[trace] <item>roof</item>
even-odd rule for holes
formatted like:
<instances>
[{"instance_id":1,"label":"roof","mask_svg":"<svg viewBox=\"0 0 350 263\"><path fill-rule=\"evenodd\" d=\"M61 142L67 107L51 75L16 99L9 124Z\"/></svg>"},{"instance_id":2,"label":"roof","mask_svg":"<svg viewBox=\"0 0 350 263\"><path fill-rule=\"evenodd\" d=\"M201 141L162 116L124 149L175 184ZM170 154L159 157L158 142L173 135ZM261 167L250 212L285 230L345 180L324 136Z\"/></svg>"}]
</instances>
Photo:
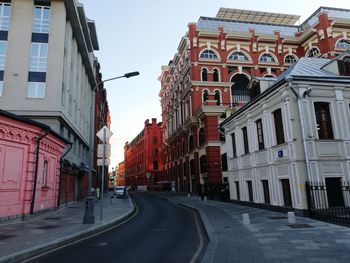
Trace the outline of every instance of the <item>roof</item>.
<instances>
[{"instance_id":1,"label":"roof","mask_svg":"<svg viewBox=\"0 0 350 263\"><path fill-rule=\"evenodd\" d=\"M22 116L11 113L7 111L3 110L0 109L0 116L3 116L7 118L15 120L21 122L29 124L40 128L47 131L67 144L71 144L71 142L66 139L52 130L49 126L44 124L30 119Z\"/></svg>"},{"instance_id":2,"label":"roof","mask_svg":"<svg viewBox=\"0 0 350 263\"><path fill-rule=\"evenodd\" d=\"M274 35L274 32L280 32L280 36L294 36L298 31L298 26L286 25L269 24L256 22L240 21L235 21L227 19L206 17L200 17L197 23L197 28L205 30L217 30L219 26L222 26L226 32L235 32L248 33L253 28L258 35Z\"/></svg>"},{"instance_id":3,"label":"roof","mask_svg":"<svg viewBox=\"0 0 350 263\"><path fill-rule=\"evenodd\" d=\"M308 18L302 24L300 27L302 28L300 29L308 28L306 27L311 26L317 22L318 22L318 17L320 13L327 13L329 18L333 19L337 18L344 19L350 19L350 11L349 9L345 9L328 7L320 7Z\"/></svg>"},{"instance_id":4,"label":"roof","mask_svg":"<svg viewBox=\"0 0 350 263\"><path fill-rule=\"evenodd\" d=\"M251 22L265 23L274 24L295 25L298 20L299 20L300 16L296 15L265 12L249 10L236 9L228 8L220 8L216 16L216 18L226 19L238 21Z\"/></svg>"}]
</instances>

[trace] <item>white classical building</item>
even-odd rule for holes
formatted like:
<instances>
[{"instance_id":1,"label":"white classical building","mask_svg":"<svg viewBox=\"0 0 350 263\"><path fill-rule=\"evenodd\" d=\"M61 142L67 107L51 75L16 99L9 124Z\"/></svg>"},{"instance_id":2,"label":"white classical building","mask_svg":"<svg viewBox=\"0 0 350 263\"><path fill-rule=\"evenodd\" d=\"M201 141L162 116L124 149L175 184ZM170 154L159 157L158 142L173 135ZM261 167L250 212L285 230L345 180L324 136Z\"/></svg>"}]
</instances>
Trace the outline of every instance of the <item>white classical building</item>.
<instances>
[{"instance_id":1,"label":"white classical building","mask_svg":"<svg viewBox=\"0 0 350 263\"><path fill-rule=\"evenodd\" d=\"M249 202L253 205L270 206L277 208L287 207L299 212L304 212L308 209L305 186L306 181L324 183L327 189L327 195L324 201L326 207L344 204L343 194L341 190L342 183L350 181L350 53L343 53L333 60L320 58L302 58L278 78L253 78L250 82L251 94L255 94L249 103L235 112L220 125L225 131L230 191L230 199L236 201Z\"/></svg>"}]
</instances>

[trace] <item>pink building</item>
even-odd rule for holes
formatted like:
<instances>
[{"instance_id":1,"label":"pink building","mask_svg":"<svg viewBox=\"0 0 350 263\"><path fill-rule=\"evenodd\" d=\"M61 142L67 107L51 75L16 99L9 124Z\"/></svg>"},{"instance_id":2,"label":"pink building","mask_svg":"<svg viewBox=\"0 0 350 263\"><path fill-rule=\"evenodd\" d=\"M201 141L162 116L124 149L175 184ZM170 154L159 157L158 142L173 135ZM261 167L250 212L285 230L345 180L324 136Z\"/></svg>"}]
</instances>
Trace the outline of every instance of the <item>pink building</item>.
<instances>
[{"instance_id":1,"label":"pink building","mask_svg":"<svg viewBox=\"0 0 350 263\"><path fill-rule=\"evenodd\" d=\"M57 207L59 194L59 189L60 159L64 151L65 147L69 142L53 132L48 126L19 116L2 110L0 110L0 219L19 217L44 210Z\"/></svg>"}]
</instances>

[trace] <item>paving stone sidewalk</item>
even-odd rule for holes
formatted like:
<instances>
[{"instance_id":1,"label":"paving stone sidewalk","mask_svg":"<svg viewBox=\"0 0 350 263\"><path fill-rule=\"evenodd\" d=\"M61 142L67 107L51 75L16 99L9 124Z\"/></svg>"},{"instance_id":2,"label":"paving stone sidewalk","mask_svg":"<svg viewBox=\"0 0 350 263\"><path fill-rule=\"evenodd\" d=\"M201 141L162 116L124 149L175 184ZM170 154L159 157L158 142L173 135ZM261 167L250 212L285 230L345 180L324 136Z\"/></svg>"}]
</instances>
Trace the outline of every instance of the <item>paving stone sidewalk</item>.
<instances>
[{"instance_id":1,"label":"paving stone sidewalk","mask_svg":"<svg viewBox=\"0 0 350 263\"><path fill-rule=\"evenodd\" d=\"M36 216L32 219L18 222L4 223L0 223L0 262L21 262L26 258L59 246L68 242L73 241L100 231L109 227L131 216L135 208L130 198L122 199L111 199L107 193L102 204L102 221L100 216L101 201L94 201L94 207L95 223L91 224L83 224L83 219L85 207L85 203L82 201L60 208L57 210Z\"/></svg>"},{"instance_id":2,"label":"paving stone sidewalk","mask_svg":"<svg viewBox=\"0 0 350 263\"><path fill-rule=\"evenodd\" d=\"M209 237L209 244L201 262L237 262L246 263L281 262L285 263L292 262L299 263L303 262L328 263L350 263L350 228L340 226L310 219L302 217L296 217L296 228L292 228L288 223L287 214L233 204L209 200L207 201L198 200L198 197L190 197L171 195L165 197L170 201L191 207L197 209L201 216ZM250 218L250 225L242 225L242 213L248 213Z\"/></svg>"}]
</instances>

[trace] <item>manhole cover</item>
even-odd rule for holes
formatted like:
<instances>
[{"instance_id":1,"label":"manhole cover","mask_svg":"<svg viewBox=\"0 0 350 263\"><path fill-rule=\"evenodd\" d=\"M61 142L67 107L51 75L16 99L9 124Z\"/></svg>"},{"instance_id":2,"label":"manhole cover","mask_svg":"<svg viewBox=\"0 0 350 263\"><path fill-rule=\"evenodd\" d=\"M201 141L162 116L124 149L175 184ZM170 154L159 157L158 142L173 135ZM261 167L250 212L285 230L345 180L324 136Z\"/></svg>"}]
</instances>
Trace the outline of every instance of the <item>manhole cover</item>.
<instances>
[{"instance_id":1,"label":"manhole cover","mask_svg":"<svg viewBox=\"0 0 350 263\"><path fill-rule=\"evenodd\" d=\"M288 226L295 229L298 228L311 228L313 227L307 224L289 224Z\"/></svg>"},{"instance_id":2,"label":"manhole cover","mask_svg":"<svg viewBox=\"0 0 350 263\"><path fill-rule=\"evenodd\" d=\"M60 226L54 225L45 225L47 226L42 226L36 228L38 229L50 229L57 228Z\"/></svg>"},{"instance_id":3,"label":"manhole cover","mask_svg":"<svg viewBox=\"0 0 350 263\"><path fill-rule=\"evenodd\" d=\"M10 235L0 234L0 240L4 240L9 238L16 237L16 235Z\"/></svg>"},{"instance_id":4,"label":"manhole cover","mask_svg":"<svg viewBox=\"0 0 350 263\"><path fill-rule=\"evenodd\" d=\"M287 219L287 217L285 216L273 216L268 218L275 220L283 219Z\"/></svg>"}]
</instances>

